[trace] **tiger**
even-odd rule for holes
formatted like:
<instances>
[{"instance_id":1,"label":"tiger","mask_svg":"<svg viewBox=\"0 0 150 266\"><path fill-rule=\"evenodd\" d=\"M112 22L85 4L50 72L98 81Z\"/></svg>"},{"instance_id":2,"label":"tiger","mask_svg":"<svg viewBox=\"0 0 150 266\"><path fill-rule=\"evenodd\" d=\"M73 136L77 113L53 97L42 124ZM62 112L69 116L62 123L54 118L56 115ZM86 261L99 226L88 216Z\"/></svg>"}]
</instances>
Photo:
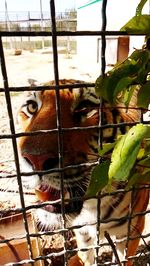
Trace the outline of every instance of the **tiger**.
<instances>
[{"instance_id":1,"label":"tiger","mask_svg":"<svg viewBox=\"0 0 150 266\"><path fill-rule=\"evenodd\" d=\"M94 265L96 254L94 247L97 246L97 222L98 210L100 217L100 222L99 235L100 239L104 239L105 232L108 232L110 236L115 237L117 253L120 261L125 261L124 265L128 266L132 265L132 261L126 259L130 256L134 256L139 244L139 238L136 237L141 235L144 227L144 215L139 216L134 214L145 211L147 207L149 199L148 189L124 192L125 182L114 182L110 191L115 192L118 188L121 193L113 193L107 194L107 185L101 192L101 196L106 193L106 197L101 197L100 211L98 208L97 198L86 198L86 194L94 167L99 162L98 151L100 133L102 130L102 138L104 143L111 143L117 139L118 134L124 134L128 129L127 123L131 123L138 122L141 116L140 111L136 108L137 94L133 95L128 108L124 108L123 103L119 102L114 106L110 106L108 102L104 101L102 109L102 121L103 129L99 128L100 108L100 99L96 95L94 86L87 86L85 81L70 79L63 79L59 81L59 88L55 85L55 81L51 81L44 84L47 87L39 91L34 89L35 83L31 84L33 91L28 91L18 112L18 122L24 135L20 137L18 141L21 170L25 172L31 172L31 175L22 175L22 184L27 189L34 189L40 204L48 201L47 205L42 206L34 211L34 216L40 231L51 231L73 227L75 232L78 249L78 253L69 259L68 266L79 266L83 265L88 266ZM116 124L126 122L126 125L118 127L109 127L106 125ZM128 218L131 208L131 204L133 217L130 222L130 231ZM127 240L128 233L131 239ZM112 261L116 261L115 255Z\"/></svg>"}]
</instances>

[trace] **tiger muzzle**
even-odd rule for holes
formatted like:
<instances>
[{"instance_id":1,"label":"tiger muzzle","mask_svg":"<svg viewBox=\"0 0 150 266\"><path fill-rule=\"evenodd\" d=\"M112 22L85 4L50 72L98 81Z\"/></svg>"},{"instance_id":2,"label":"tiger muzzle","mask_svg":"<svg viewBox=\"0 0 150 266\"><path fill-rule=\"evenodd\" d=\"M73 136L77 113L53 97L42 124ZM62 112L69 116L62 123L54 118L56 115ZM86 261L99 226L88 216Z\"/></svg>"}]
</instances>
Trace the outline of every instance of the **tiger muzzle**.
<instances>
[{"instance_id":1,"label":"tiger muzzle","mask_svg":"<svg viewBox=\"0 0 150 266\"><path fill-rule=\"evenodd\" d=\"M64 205L65 213L80 212L81 209L83 204L83 199L82 201L81 197L83 197L83 190L81 194L80 200L76 199L77 200L71 198L74 198L76 193L79 189L80 188L76 185L72 187L65 182L65 185L63 191L63 196L62 196L61 185L57 188L52 186L51 180L52 174L42 173L44 174L39 174L41 180L40 185L38 185L35 189L35 193L38 199L39 203L49 201L48 205L42 208L49 212L61 213L61 205L62 199L63 197L64 203ZM22 153L22 157L32 166L33 170L37 171L41 171L54 170L58 167L59 163L59 158L53 158L51 154L44 154L38 155L36 154ZM49 181L44 181L44 176L48 176ZM71 180L75 177L71 176ZM58 175L61 178L60 172ZM66 178L66 175L64 175L64 178ZM60 179L59 182L61 184Z\"/></svg>"}]
</instances>

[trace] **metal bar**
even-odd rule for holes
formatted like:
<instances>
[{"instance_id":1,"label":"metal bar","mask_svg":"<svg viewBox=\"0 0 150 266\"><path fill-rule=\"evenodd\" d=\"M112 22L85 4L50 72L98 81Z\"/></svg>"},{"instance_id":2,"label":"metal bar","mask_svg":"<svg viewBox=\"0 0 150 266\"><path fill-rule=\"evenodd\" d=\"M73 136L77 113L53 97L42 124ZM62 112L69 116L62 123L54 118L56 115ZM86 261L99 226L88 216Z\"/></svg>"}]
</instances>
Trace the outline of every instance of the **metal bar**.
<instances>
[{"instance_id":1,"label":"metal bar","mask_svg":"<svg viewBox=\"0 0 150 266\"><path fill-rule=\"evenodd\" d=\"M92 223L84 223L86 224L70 226L66 229L59 229L52 231L44 231L36 233L28 234L31 236L33 236L50 235L66 232L68 232L68 230L72 230L77 229L84 227L88 225L96 225ZM106 219L106 220L102 219L99 221L103 224L106 224L112 222L117 222L124 221L124 219L129 220L139 216L144 216L148 214L150 214L150 210L148 210L134 214L132 214L132 218L130 215L127 215L122 217ZM52 205L52 203L49 202L44 202L40 204L34 204L26 207L25 210L27 211L40 208L48 205L48 204ZM19 213L22 212L23 208L13 208L0 213L2 213L7 214L5 213L15 212ZM150 237L150 233L143 235L138 235L133 237L129 237L129 240L139 239L140 238L141 240L141 237L146 238ZM106 194L105 195L101 195L101 198L103 198L110 195ZM92 199L96 199L99 197L97 196L93 197L92 198ZM76 201L76 198L72 198L71 201ZM19 239L17 237L15 238L10 238L11 240L15 239ZM58 201L54 201L53 204L58 203ZM5 240L0 240L0 244L1 243ZM116 192L114 195L118 194L120 192ZM127 239L127 237L123 238L126 239ZM67 200L64 201L67 202ZM7 241L6 238L5 241ZM150 187L149 188L146 189L149 189ZM80 201L80 198L79 199ZM20 237L19 238L20 240ZM117 240L116 241L117 243Z\"/></svg>"},{"instance_id":2,"label":"metal bar","mask_svg":"<svg viewBox=\"0 0 150 266\"><path fill-rule=\"evenodd\" d=\"M139 121L135 122L129 122L123 123L123 122L116 124L110 124L94 126L82 127L63 128L62 129L61 128L62 132L69 131L81 131L85 130L85 131L93 129L101 129L114 128L126 126L132 126L140 123ZM58 132L58 129L54 129L50 130L39 130L32 132L25 132L10 134L2 134L0 135L0 139L11 139L12 137L12 136L17 138L25 136L33 136L41 134L41 135L50 134L56 132ZM145 121L144 120L143 124L149 124L149 122Z\"/></svg>"},{"instance_id":3,"label":"metal bar","mask_svg":"<svg viewBox=\"0 0 150 266\"><path fill-rule=\"evenodd\" d=\"M54 74L56 86L55 92L56 90L56 106L57 118L58 138L58 144L59 168L63 168L64 167L63 152L63 135L61 121L61 109L60 94L59 79L58 60L57 40L56 20L55 6L55 2L54 0L50 0L51 21L52 25L52 44L53 50L54 70ZM67 227L66 226L64 198L64 172L61 172L61 212L63 220L63 228ZM66 249L67 251L66 240L66 235L65 233L63 234L64 238L64 266L67 265L67 254Z\"/></svg>"},{"instance_id":4,"label":"metal bar","mask_svg":"<svg viewBox=\"0 0 150 266\"><path fill-rule=\"evenodd\" d=\"M128 34L127 32L121 31L57 31L56 34L56 36L101 36L105 35L106 36L145 36L144 32L143 34L132 33ZM26 37L31 36L35 37L40 36L52 36L52 32L47 32L41 31L37 32L33 31L13 31L10 32L6 31L1 31L0 34L1 37L7 37L18 36L22 36Z\"/></svg>"},{"instance_id":5,"label":"metal bar","mask_svg":"<svg viewBox=\"0 0 150 266\"><path fill-rule=\"evenodd\" d=\"M14 154L15 164L16 168L18 185L20 198L21 205L23 209L22 212L25 230L26 230L27 234L26 236L29 249L29 255L32 260L33 257L31 243L29 235L29 231L27 219L26 215L24 198L23 194L23 190L21 181L21 177L20 170L18 153L17 146L16 138L13 136L15 133L15 129L13 116L12 111L11 100L9 91L9 87L7 73L6 69L4 53L3 48L2 40L0 37L0 55L1 67L2 73L6 99L8 115L9 117L9 122L11 133L13 134L12 137L12 142ZM33 264L34 263L30 264L33 265Z\"/></svg>"},{"instance_id":6,"label":"metal bar","mask_svg":"<svg viewBox=\"0 0 150 266\"><path fill-rule=\"evenodd\" d=\"M101 31L105 33L101 36L101 74L103 77L105 73L106 62L105 61L106 38L105 32L106 28L106 12L107 0L103 0L102 3L102 7L101 11L102 17L102 24ZM103 131L102 127L103 123L103 103L102 99L100 99L99 112L99 133L98 144L102 149L103 137ZM97 202L97 246L99 246L100 240L100 234L101 218L100 220L101 212L101 196L100 198L101 192L99 192L99 196ZM96 251L96 262L98 265L99 248L97 248ZM99 165L101 162L101 158L99 158Z\"/></svg>"},{"instance_id":7,"label":"metal bar","mask_svg":"<svg viewBox=\"0 0 150 266\"><path fill-rule=\"evenodd\" d=\"M48 90L52 90L56 89L56 86L54 85L44 86L44 85L42 86L37 86L33 87L29 86L17 87L9 87L9 91L13 91L17 92L24 91L39 91ZM60 90L61 89L70 88L74 88L91 87L95 87L95 83L82 83L82 80L81 83L77 83L64 85L59 85ZM4 89L2 88L0 88L0 92L4 92Z\"/></svg>"}]
</instances>

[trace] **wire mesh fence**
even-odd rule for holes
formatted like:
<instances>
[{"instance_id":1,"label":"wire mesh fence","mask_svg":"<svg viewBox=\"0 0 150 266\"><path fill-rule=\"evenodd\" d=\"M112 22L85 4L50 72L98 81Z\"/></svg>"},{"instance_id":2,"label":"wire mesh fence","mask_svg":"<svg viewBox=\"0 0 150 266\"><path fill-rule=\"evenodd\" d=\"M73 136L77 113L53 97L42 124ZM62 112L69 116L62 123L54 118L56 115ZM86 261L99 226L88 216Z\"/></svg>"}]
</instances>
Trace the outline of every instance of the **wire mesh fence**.
<instances>
[{"instance_id":1,"label":"wire mesh fence","mask_svg":"<svg viewBox=\"0 0 150 266\"><path fill-rule=\"evenodd\" d=\"M6 8L5 12L0 12L0 31L6 31L10 32L15 31L15 32L26 31L30 32L31 31L35 32L44 31L51 32L51 24L50 11L44 12L43 13L42 8L40 12L9 12L7 8ZM51 47L51 40L50 38L38 36L39 37L35 38L28 36L28 38L24 37L22 36L13 36L3 38L3 44L4 48L11 49L18 49L31 50L44 48ZM76 31L77 23L77 13L73 8L72 10L63 12L57 12L56 17L56 25L58 31ZM64 35L63 39L59 43L60 45L65 47L70 46L70 40Z\"/></svg>"},{"instance_id":2,"label":"wire mesh fence","mask_svg":"<svg viewBox=\"0 0 150 266\"><path fill-rule=\"evenodd\" d=\"M0 141L10 140L15 164L15 170L8 174L8 168L4 177L3 172L3 165L1 162L1 193L3 193L3 200L1 201L0 240L0 265L76 265L85 265L79 261L72 262L70 258L79 253L83 259L85 254L90 257L91 249L95 251L95 265L125 265L125 262L134 260L134 265L150 265L150 249L148 240L150 236L149 230L145 233L137 232L131 236L130 233L136 225L131 223L134 217L138 224L139 217L149 216L150 210L143 207L141 211L136 206L140 205L139 193L143 191L143 199L149 189L149 185L124 191L124 185L118 185L115 191L105 191L94 196L94 201L93 205L87 205L90 210L86 211L86 204L85 202L83 214L78 206L83 205L84 190L85 182L74 185L73 190L76 190L78 186L83 186L78 198L72 191L71 197L66 190L66 175L74 170L76 182L78 183L78 169L88 175L92 168L100 162L97 154L94 160L90 161L85 160L81 161L76 159L75 163L72 161L67 164L64 163L66 139L65 136L80 136L76 139L81 143L85 141L82 138L84 132L98 132L98 137L94 136L97 140L100 148L105 140L104 134L105 130L115 130L119 127L132 126L138 122L115 122L104 123L104 118L105 110L109 108L103 105L103 101L98 102L97 106L99 114L99 120L97 124L89 124L80 127L78 123L70 127L66 126L62 126L62 101L61 90L66 89L66 84L60 83L59 55L58 54L58 37L71 36L98 36L101 41L101 67L100 74L104 77L106 70L106 60L105 56L106 48L106 38L109 36L126 36L127 32L110 31L106 31L106 26L107 18L106 13L107 1L103 0L100 15L102 14L102 28L98 31L61 31L57 29L55 7L55 0L50 0L51 20L51 27L50 31L0 31L0 46L1 68L3 80L3 88L0 89L0 93L5 96L10 132L0 134ZM51 39L53 51L53 68L55 81L44 85L37 85L33 88L35 81L30 81L32 86L13 87L9 86L6 60L4 50L3 37L46 37ZM51 128L37 128L30 132L16 132L15 122L12 107L12 93L25 92L51 92L55 91L56 117L56 126ZM56 153L56 158L47 159L43 168L36 168L29 171L22 171L20 164L20 156L18 150L18 140L29 137L31 143L38 143L37 138L42 139L43 143L45 138L55 141L54 134L57 138ZM34 192L24 188L23 183L24 178L29 179L38 174L41 180L43 175L50 175L55 172L59 178L60 196L53 195L53 204L50 200L42 202L35 200ZM101 241L100 232L107 224L112 226L113 223L119 225L122 231L126 222L128 232L127 236L122 235L126 240L125 250L133 240L133 247L137 238L141 238L142 247L137 254L130 254L121 263L116 246L120 246L121 239L112 239L108 231L103 232L104 236L103 242ZM44 224L46 220L51 221L51 226L47 225L42 227L34 211L42 209L46 210L51 210L55 208L56 212L60 212L59 217L61 227L53 226L55 218L52 211L51 216L44 216ZM95 84L78 81L71 81L67 86L69 92L76 91L79 87L83 94L83 88L92 89ZM128 201L128 196L130 192L130 199L129 210L125 213L126 205L122 208L122 212L119 218L117 212L111 216L114 211L123 200ZM18 205L12 206L11 202L7 202L7 194L13 191L13 195L18 195ZM76 218L73 223L67 223L67 216L72 206L75 208ZM4 187L8 181L13 180L11 191L5 191ZM76 238L89 238L85 241L90 243L87 245L82 243L77 245ZM90 236L86 233L89 227L93 230ZM108 207L108 212L104 215L101 211ZM92 234L95 234L95 238L94 243L91 243ZM82 115L85 116L85 110L81 104ZM107 206L111 196L112 202L112 206ZM82 219L77 219L80 211ZM93 209L95 213L94 219L92 216ZM78 116L75 119L79 120L82 118ZM77 116L79 111L75 109ZM71 221L73 213L71 213L70 219ZM112 263L112 252L114 259ZM56 190L56 183L53 189ZM74 143L75 147L79 143ZM4 149L0 152L5 153ZM66 101L64 105L68 105Z\"/></svg>"}]
</instances>

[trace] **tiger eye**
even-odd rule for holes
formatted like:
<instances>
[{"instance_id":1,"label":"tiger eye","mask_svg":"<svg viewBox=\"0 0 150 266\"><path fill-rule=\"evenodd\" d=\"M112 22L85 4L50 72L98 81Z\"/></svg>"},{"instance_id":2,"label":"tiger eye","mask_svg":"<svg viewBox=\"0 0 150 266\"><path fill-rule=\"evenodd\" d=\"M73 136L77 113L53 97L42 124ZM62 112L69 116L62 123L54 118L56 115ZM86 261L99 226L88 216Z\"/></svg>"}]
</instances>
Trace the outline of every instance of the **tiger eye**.
<instances>
[{"instance_id":1,"label":"tiger eye","mask_svg":"<svg viewBox=\"0 0 150 266\"><path fill-rule=\"evenodd\" d=\"M27 111L31 114L32 114L36 113L38 109L38 105L37 102L33 101L34 100L29 100L27 103Z\"/></svg>"}]
</instances>

